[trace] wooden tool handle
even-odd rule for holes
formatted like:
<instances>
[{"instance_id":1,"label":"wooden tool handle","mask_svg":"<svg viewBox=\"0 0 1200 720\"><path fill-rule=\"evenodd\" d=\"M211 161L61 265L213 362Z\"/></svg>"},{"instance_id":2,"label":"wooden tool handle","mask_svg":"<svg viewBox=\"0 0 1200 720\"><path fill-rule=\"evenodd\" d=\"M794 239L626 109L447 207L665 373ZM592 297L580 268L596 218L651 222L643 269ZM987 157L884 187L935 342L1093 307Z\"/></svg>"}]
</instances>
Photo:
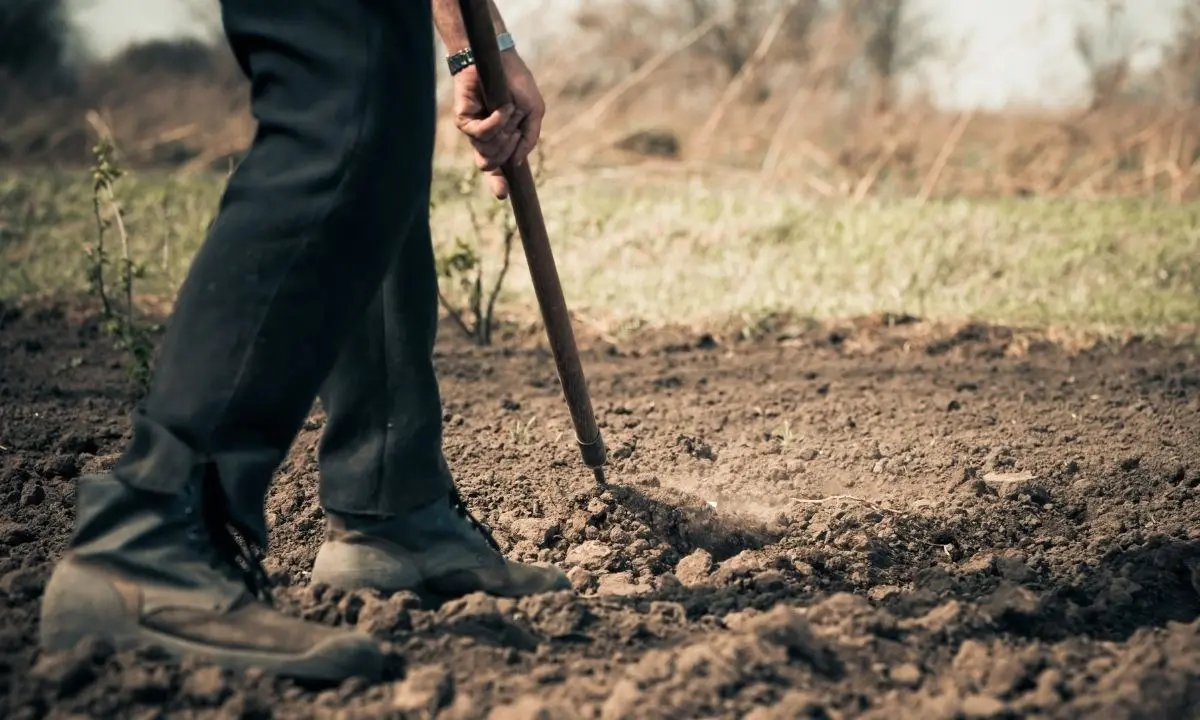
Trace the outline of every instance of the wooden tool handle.
<instances>
[{"instance_id":1,"label":"wooden tool handle","mask_svg":"<svg viewBox=\"0 0 1200 720\"><path fill-rule=\"evenodd\" d=\"M528 162L518 167L509 162L502 169L509 186L510 197L537 298L584 463L595 471L598 480L603 481L602 467L606 462L607 454L595 417L581 365L571 322L549 240L532 172ZM485 105L488 110L512 103L512 95L507 84L488 0L460 0L465 27L485 95Z\"/></svg>"}]
</instances>

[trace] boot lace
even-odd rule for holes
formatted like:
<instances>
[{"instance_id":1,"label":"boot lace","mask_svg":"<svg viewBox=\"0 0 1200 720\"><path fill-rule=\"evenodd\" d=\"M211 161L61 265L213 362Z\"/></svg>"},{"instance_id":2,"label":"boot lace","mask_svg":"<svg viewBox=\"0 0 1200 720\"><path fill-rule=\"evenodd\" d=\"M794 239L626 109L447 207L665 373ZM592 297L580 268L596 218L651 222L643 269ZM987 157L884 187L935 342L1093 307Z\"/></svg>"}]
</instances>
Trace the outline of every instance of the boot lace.
<instances>
[{"instance_id":1,"label":"boot lace","mask_svg":"<svg viewBox=\"0 0 1200 720\"><path fill-rule=\"evenodd\" d=\"M252 540L250 535L234 522L228 510L226 497L221 489L215 466L211 463L204 479L201 503L205 528L213 550L210 563L214 568L237 571L239 577L253 596L270 606L274 606L274 597L270 578L263 565L265 550Z\"/></svg>"},{"instance_id":2,"label":"boot lace","mask_svg":"<svg viewBox=\"0 0 1200 720\"><path fill-rule=\"evenodd\" d=\"M456 512L470 523L474 529L482 535L489 545L493 549L499 553L503 553L501 547L491 531L490 527L475 516L469 509L456 488L453 488L450 493L450 501L451 505Z\"/></svg>"}]
</instances>

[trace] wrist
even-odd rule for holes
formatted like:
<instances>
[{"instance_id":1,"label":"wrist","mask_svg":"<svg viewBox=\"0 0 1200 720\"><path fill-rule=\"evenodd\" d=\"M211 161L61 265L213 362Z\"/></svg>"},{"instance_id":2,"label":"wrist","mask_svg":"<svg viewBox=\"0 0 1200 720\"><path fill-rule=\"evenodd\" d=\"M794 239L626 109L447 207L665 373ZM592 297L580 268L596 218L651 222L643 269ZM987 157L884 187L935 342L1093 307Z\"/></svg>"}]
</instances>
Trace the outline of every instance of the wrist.
<instances>
[{"instance_id":1,"label":"wrist","mask_svg":"<svg viewBox=\"0 0 1200 720\"><path fill-rule=\"evenodd\" d=\"M468 45L446 56L445 60L449 69L451 76L454 77L475 68L475 58L473 50ZM510 33L506 31L499 31L496 37L502 62L507 65L510 57L517 57L515 42Z\"/></svg>"}]
</instances>

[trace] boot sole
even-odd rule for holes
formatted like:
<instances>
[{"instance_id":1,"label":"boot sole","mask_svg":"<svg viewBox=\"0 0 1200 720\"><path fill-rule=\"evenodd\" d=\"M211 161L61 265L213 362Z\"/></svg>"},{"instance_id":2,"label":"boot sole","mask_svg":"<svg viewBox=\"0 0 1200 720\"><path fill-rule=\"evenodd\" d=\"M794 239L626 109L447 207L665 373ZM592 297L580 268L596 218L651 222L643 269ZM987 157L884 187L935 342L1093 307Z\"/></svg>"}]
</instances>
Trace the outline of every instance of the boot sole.
<instances>
[{"instance_id":1,"label":"boot sole","mask_svg":"<svg viewBox=\"0 0 1200 720\"><path fill-rule=\"evenodd\" d=\"M371 545L326 541L317 553L310 579L312 585L321 584L347 591L360 590L373 590L387 594L404 591L415 593L426 608L436 608L449 601L476 592L484 592L497 597L517 599L547 592L554 592L572 589L568 581L560 587L548 587L526 592L505 592L484 590L469 580L455 578L458 572L435 578L426 578L417 567L415 561L407 562ZM463 570L462 575L469 577L470 573Z\"/></svg>"},{"instance_id":2,"label":"boot sole","mask_svg":"<svg viewBox=\"0 0 1200 720\"><path fill-rule=\"evenodd\" d=\"M315 559L310 579L313 584L323 584L344 590L371 589L386 593L409 591L420 594L425 582L423 575L414 563L403 562L392 555L370 545L339 542L325 542L319 550Z\"/></svg>"},{"instance_id":3,"label":"boot sole","mask_svg":"<svg viewBox=\"0 0 1200 720\"><path fill-rule=\"evenodd\" d=\"M381 680L385 660L375 643L368 637L335 638L318 645L302 655L219 648L168 634L142 626L131 614L123 597L95 571L80 567L69 560L63 560L55 570L44 592L39 633L41 650L50 654L76 649L86 637L99 638L111 643L118 652L157 646L176 659L197 658L234 671L256 668L277 676L315 683L338 683L350 677L361 677L372 682Z\"/></svg>"}]
</instances>

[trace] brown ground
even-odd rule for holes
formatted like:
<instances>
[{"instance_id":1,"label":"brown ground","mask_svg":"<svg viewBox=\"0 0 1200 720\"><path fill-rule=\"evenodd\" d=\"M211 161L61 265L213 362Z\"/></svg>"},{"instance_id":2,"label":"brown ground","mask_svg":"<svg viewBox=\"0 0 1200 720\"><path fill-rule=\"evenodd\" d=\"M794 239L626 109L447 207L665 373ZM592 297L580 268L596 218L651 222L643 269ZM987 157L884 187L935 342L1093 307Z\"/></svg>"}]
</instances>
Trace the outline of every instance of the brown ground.
<instances>
[{"instance_id":1,"label":"brown ground","mask_svg":"<svg viewBox=\"0 0 1200 720\"><path fill-rule=\"evenodd\" d=\"M439 359L446 403L448 453L471 505L489 520L514 556L550 559L569 568L581 591L514 602L472 597L427 611L405 596L344 595L307 585L306 574L323 529L315 499L313 450L322 421L317 413L299 439L270 498L275 573L288 609L325 622L363 626L395 645L394 679L380 686L311 691L264 677L225 674L201 665L167 663L151 652L113 656L94 643L67 657L37 659L34 645L40 589L71 528L73 477L110 461L126 430L131 401L114 353L89 322L54 308L7 309L0 324L0 515L0 652L7 717L155 717L159 710L241 717L423 717L757 717L981 718L1006 717L1200 718L1200 380L1196 349L1141 342L1074 352L993 328L932 329L920 323L777 331L753 342L665 333L638 337L619 347L586 342L585 366L614 458L609 492L597 492L574 454L549 355L528 342L477 351L445 332Z\"/></svg>"}]
</instances>

